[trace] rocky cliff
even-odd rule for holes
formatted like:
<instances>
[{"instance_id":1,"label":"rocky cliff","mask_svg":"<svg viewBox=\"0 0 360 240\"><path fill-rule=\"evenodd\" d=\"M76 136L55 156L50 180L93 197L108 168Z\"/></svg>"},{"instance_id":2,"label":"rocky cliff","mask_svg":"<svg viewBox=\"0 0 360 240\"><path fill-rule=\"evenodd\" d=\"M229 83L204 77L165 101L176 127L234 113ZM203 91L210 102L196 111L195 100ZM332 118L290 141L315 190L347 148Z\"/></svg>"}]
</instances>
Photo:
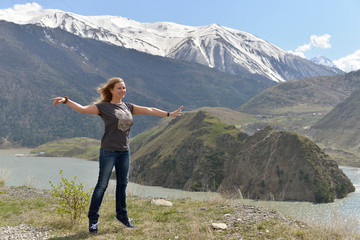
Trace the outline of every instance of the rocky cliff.
<instances>
[{"instance_id":1,"label":"rocky cliff","mask_svg":"<svg viewBox=\"0 0 360 240\"><path fill-rule=\"evenodd\" d=\"M146 135L140 135L132 146L132 164L130 176L131 181L147 185L152 185L196 191L217 191L229 194L241 192L244 197L255 199L289 200L319 202L331 202L336 198L342 198L355 189L351 182L333 160L309 139L295 133L276 131L268 127L251 136L241 132L233 126L224 123L203 110L198 112L186 114L182 117L174 119L164 128Z\"/></svg>"}]
</instances>

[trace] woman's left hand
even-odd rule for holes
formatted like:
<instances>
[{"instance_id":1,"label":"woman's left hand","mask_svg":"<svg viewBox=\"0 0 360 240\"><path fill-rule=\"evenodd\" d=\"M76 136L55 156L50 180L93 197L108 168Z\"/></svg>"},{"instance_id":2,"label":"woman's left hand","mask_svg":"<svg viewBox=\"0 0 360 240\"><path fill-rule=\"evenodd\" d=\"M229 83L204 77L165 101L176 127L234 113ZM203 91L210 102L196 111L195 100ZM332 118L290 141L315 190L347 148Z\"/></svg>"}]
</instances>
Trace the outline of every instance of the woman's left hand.
<instances>
[{"instance_id":1,"label":"woman's left hand","mask_svg":"<svg viewBox=\"0 0 360 240\"><path fill-rule=\"evenodd\" d=\"M175 117L182 116L181 113L180 113L183 107L182 105L181 107L180 107L176 110L170 113L169 116Z\"/></svg>"}]
</instances>

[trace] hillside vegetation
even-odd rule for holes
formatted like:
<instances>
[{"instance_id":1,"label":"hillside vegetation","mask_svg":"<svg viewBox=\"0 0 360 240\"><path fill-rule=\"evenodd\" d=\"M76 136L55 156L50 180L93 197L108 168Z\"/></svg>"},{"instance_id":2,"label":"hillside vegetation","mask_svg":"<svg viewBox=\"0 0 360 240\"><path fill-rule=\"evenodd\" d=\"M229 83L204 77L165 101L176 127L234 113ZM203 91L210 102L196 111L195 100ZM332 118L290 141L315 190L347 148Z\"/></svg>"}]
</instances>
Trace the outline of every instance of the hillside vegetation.
<instances>
[{"instance_id":1,"label":"hillside vegetation","mask_svg":"<svg viewBox=\"0 0 360 240\"><path fill-rule=\"evenodd\" d=\"M266 128L251 136L241 132L233 126L225 123L203 111L189 113L182 117L172 120L167 127L137 136L132 143L132 166L130 174L131 181L147 185L152 185L196 191L217 191L236 194L238 189L246 197L254 199L265 199L311 201L316 202L330 202L337 198L343 198L350 192L354 191L354 187L334 161L309 139L295 133L276 131L270 128Z\"/></svg>"}]
</instances>

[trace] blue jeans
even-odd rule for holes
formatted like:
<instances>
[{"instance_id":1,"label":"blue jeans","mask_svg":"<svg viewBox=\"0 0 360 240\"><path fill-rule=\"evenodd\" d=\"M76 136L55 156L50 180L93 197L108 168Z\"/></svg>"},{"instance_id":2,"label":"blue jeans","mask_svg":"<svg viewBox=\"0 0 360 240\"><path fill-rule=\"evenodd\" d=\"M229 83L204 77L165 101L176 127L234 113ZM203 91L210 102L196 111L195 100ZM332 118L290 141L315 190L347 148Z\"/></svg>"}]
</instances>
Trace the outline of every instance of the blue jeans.
<instances>
[{"instance_id":1,"label":"blue jeans","mask_svg":"<svg viewBox=\"0 0 360 240\"><path fill-rule=\"evenodd\" d=\"M102 202L105 191L106 191L113 167L115 166L116 174L116 213L118 218L127 217L126 202L126 189L128 181L130 161L130 151L119 151L105 150L101 148L99 158L99 174L97 183L93 193L89 210L88 216L91 223L97 223L99 216L99 212L100 206Z\"/></svg>"}]
</instances>

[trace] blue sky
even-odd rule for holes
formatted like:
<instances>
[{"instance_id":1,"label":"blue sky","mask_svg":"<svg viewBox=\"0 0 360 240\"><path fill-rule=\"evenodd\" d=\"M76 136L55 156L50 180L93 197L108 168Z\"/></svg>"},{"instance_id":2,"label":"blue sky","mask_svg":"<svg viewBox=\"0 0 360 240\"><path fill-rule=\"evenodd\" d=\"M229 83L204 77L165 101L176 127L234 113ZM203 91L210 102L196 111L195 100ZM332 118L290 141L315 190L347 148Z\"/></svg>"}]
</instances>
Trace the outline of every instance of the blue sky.
<instances>
[{"instance_id":1,"label":"blue sky","mask_svg":"<svg viewBox=\"0 0 360 240\"><path fill-rule=\"evenodd\" d=\"M150 22L167 21L185 25L197 26L208 25L214 23L251 33L287 51L291 51L309 59L316 56L326 56L337 64L347 66L348 71L360 69L360 0L354 0L225 0L221 1L209 0L184 0L180 1L166 0L103 0L99 1L87 0L36 0L32 1L14 0L0 0L0 9L12 8L16 4L24 4L28 2L36 2L44 8L58 9L83 15L111 15L127 17L140 22Z\"/></svg>"}]
</instances>

